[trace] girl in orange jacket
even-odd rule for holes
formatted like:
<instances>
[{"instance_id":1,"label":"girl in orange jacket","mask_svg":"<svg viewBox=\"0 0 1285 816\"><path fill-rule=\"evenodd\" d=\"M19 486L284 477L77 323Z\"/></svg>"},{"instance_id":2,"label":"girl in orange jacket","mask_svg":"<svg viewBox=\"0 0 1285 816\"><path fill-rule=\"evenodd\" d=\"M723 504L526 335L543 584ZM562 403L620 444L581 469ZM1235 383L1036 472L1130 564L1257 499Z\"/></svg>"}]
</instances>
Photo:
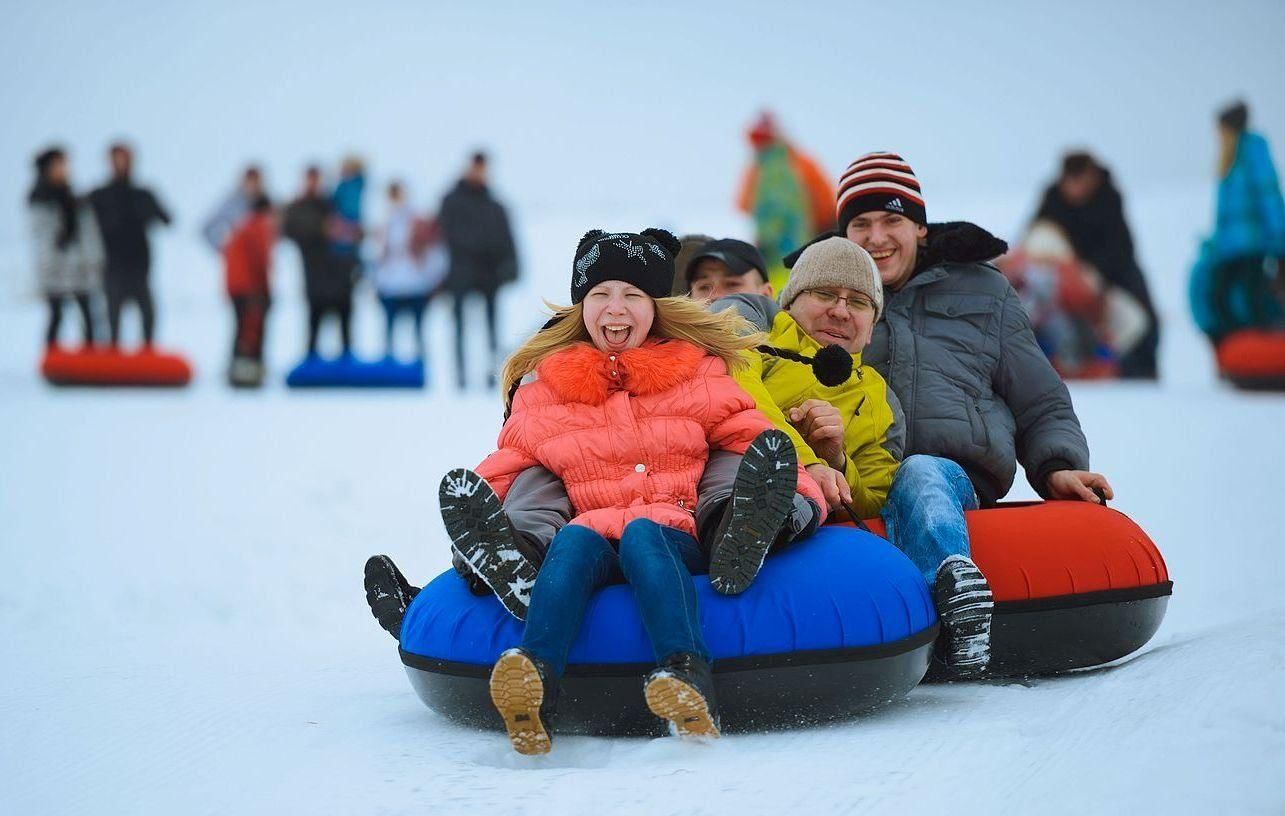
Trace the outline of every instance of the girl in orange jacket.
<instances>
[{"instance_id":1,"label":"girl in orange jacket","mask_svg":"<svg viewBox=\"0 0 1285 816\"><path fill-rule=\"evenodd\" d=\"M503 378L512 411L500 434L498 449L473 471L453 470L441 484L442 513L455 548L500 596L529 593L523 644L500 655L491 676L491 694L516 751L542 754L552 747L547 724L567 657L594 589L623 580L631 584L659 666L646 677L644 691L650 710L672 723L678 734L718 736L717 711L691 574L705 563L693 522L697 486L711 447L744 454L727 531L714 545L711 563L748 584L785 521L796 489L824 508L821 491L796 461L793 448L728 373L760 338L746 333L739 317L710 313L692 300L668 297L678 241L666 231L651 229L639 234L590 231L578 245L572 281L572 306L558 310L553 321L508 359ZM577 516L555 536L538 572L518 553L500 502L517 475L538 463L564 481ZM505 565L525 565L529 573L507 574Z\"/></svg>"}]
</instances>

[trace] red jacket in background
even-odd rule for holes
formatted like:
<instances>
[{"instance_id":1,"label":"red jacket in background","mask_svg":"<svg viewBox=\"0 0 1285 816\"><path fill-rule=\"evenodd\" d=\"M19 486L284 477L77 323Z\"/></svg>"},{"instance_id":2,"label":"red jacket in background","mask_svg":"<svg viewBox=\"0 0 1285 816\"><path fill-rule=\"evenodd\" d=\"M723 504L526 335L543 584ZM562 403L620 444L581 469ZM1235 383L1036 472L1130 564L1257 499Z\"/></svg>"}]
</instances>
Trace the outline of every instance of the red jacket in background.
<instances>
[{"instance_id":1,"label":"red jacket in background","mask_svg":"<svg viewBox=\"0 0 1285 816\"><path fill-rule=\"evenodd\" d=\"M270 213L250 213L234 230L223 248L225 264L227 294L232 297L263 296L269 295L269 277L272 251L276 236L275 228Z\"/></svg>"}]
</instances>

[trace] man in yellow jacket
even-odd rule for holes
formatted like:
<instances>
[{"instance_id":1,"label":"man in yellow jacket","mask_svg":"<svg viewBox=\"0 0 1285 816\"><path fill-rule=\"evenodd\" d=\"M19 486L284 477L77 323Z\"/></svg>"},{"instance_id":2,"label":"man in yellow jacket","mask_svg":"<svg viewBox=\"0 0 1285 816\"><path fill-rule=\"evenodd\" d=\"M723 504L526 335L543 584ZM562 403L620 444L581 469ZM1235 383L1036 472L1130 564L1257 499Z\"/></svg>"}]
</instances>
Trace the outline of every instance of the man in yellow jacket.
<instances>
[{"instance_id":1,"label":"man in yellow jacket","mask_svg":"<svg viewBox=\"0 0 1285 816\"><path fill-rule=\"evenodd\" d=\"M883 306L882 288L875 263L861 247L838 237L810 245L798 258L778 302L760 294L736 294L714 301L712 310L734 309L767 335L766 351L747 352L751 364L735 375L739 384L754 397L758 407L793 440L800 461L821 486L832 510L848 503L860 518L877 517L887 497L905 441L898 403L882 377L872 368L861 363L861 352L869 341ZM852 369L846 377L846 355L824 351L834 345L851 355Z\"/></svg>"}]
</instances>

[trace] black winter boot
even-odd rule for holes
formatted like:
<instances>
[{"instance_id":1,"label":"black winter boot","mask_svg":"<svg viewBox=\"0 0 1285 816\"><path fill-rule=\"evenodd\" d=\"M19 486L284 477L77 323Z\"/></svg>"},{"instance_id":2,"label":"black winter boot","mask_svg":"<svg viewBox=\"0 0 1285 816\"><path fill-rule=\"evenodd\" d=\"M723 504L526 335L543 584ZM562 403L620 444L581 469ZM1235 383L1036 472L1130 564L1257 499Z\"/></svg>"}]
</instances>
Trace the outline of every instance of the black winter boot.
<instances>
[{"instance_id":1,"label":"black winter boot","mask_svg":"<svg viewBox=\"0 0 1285 816\"><path fill-rule=\"evenodd\" d=\"M937 650L950 676L966 679L982 676L988 668L991 656L990 641L993 607L993 594L986 579L971 559L960 555L952 555L944 560L938 569L934 589L934 598L944 631Z\"/></svg>"},{"instance_id":2,"label":"black winter boot","mask_svg":"<svg viewBox=\"0 0 1285 816\"><path fill-rule=\"evenodd\" d=\"M497 496L483 478L469 469L454 469L443 478L439 490L442 517L455 553L468 569L486 584L511 614L524 621L540 562L539 554L531 545L516 535Z\"/></svg>"},{"instance_id":3,"label":"black winter boot","mask_svg":"<svg viewBox=\"0 0 1285 816\"><path fill-rule=\"evenodd\" d=\"M770 547L777 539L792 509L797 482L797 456L789 437L779 429L769 429L758 435L747 449L736 474L726 525L710 549L710 584L718 593L733 595L743 592L754 580Z\"/></svg>"},{"instance_id":4,"label":"black winter boot","mask_svg":"<svg viewBox=\"0 0 1285 816\"><path fill-rule=\"evenodd\" d=\"M382 627L396 639L400 640L400 631L403 618L410 603L420 590L412 586L387 555L374 555L367 560L364 570L364 583L367 601L374 616Z\"/></svg>"},{"instance_id":5,"label":"black winter boot","mask_svg":"<svg viewBox=\"0 0 1285 816\"><path fill-rule=\"evenodd\" d=\"M545 754L551 750L550 724L555 710L557 694L557 680L546 663L524 649L512 648L503 652L492 669L489 688L493 704L502 718L512 745L517 752L527 755Z\"/></svg>"},{"instance_id":6,"label":"black winter boot","mask_svg":"<svg viewBox=\"0 0 1285 816\"><path fill-rule=\"evenodd\" d=\"M692 653L679 653L670 656L646 676L644 684L644 695L649 708L655 715L669 722L670 732L676 736L717 737L721 734L711 667L708 661Z\"/></svg>"}]
</instances>

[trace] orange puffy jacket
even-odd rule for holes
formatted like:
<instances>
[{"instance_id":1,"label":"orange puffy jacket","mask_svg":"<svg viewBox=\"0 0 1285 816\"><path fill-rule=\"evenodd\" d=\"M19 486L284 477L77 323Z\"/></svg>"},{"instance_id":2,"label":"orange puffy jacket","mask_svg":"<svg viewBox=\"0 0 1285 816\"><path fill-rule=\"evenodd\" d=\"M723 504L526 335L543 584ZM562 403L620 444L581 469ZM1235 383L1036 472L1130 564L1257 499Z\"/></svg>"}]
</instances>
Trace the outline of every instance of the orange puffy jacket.
<instances>
[{"instance_id":1,"label":"orange puffy jacket","mask_svg":"<svg viewBox=\"0 0 1285 816\"><path fill-rule=\"evenodd\" d=\"M275 236L275 230L269 213L251 213L234 230L224 246L225 280L228 295L233 297L265 295L269 293L268 279Z\"/></svg>"},{"instance_id":2,"label":"orange puffy jacket","mask_svg":"<svg viewBox=\"0 0 1285 816\"><path fill-rule=\"evenodd\" d=\"M511 415L500 433L498 448L476 470L503 499L517 474L540 463L563 481L577 515L571 522L593 529L608 539L619 540L628 522L641 517L696 535L693 512L698 484L711 448L743 453L754 437L773 426L729 374L724 361L685 341L653 339L617 355L601 351L589 343L578 343L548 357L537 368L537 379L517 389ZM801 466L798 471L798 490L822 508L826 506L819 487Z\"/></svg>"}]
</instances>

